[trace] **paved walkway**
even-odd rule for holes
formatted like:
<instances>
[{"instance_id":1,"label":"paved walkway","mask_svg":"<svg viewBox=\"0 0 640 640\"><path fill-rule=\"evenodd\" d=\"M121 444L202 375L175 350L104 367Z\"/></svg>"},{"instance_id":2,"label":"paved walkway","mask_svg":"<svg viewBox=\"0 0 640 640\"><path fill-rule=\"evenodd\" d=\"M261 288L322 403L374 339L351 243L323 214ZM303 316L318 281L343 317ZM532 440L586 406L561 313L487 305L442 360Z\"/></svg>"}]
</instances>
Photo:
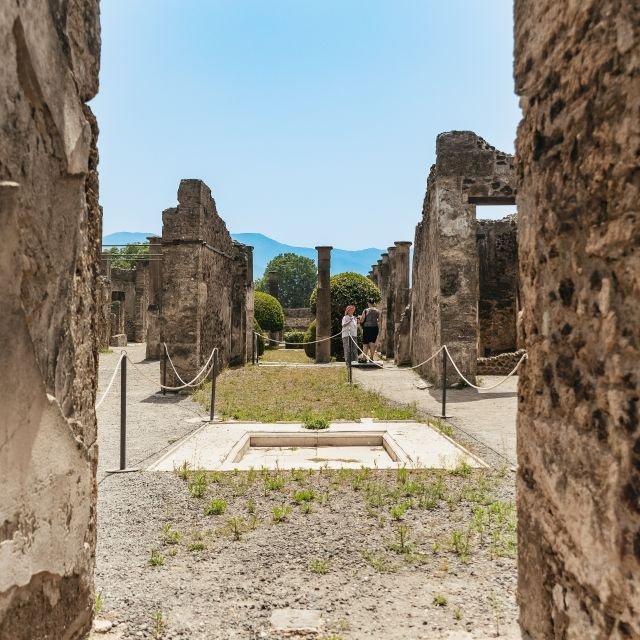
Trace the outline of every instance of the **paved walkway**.
<instances>
[{"instance_id":1,"label":"paved walkway","mask_svg":"<svg viewBox=\"0 0 640 640\"><path fill-rule=\"evenodd\" d=\"M141 343L130 343L126 348L128 355L147 377L159 383L155 384L144 378L128 362L127 371L127 467L146 466L153 458L178 440L201 426L205 415L200 406L187 395L171 394L159 395L160 369L159 361L145 361L145 345ZM98 482L105 478L107 469L117 469L119 465L120 421L120 374L118 374L109 394L97 412L99 457L98 468ZM117 363L120 353L120 348L114 348L111 353L100 354L99 365L99 382L97 398L101 398Z\"/></svg>"},{"instance_id":2,"label":"paved walkway","mask_svg":"<svg viewBox=\"0 0 640 640\"><path fill-rule=\"evenodd\" d=\"M503 464L516 465L517 376L513 376L494 391L480 391L470 388L447 390L447 413L450 417L446 421L455 427L455 437L490 464L497 465ZM420 413L438 417L441 413L441 389L417 387L425 384L415 371L401 368L385 363L384 369L353 369L354 382L365 389L376 391L391 401L408 404L415 403ZM483 385L490 386L504 378L499 376L483 376Z\"/></svg>"}]
</instances>

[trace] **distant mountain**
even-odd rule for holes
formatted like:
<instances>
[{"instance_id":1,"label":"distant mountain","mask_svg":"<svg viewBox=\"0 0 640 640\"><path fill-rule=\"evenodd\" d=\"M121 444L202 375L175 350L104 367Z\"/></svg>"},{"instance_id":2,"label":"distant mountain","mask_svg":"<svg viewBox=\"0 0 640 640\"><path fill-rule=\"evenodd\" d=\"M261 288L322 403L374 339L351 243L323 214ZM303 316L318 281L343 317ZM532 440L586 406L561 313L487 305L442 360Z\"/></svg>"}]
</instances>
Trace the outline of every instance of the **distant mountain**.
<instances>
[{"instance_id":1,"label":"distant mountain","mask_svg":"<svg viewBox=\"0 0 640 640\"><path fill-rule=\"evenodd\" d=\"M234 240L254 247L254 279L262 277L269 260L282 253L293 253L316 260L318 254L314 248L293 246L279 242L260 233L240 233L238 234L231 234ZM353 250L333 249L331 257L331 273L335 274L347 271L352 271L366 275L379 258L383 250L375 248L369 248L360 250ZM148 236L157 235L150 233L124 232L116 232L103 237L103 244L123 244L139 242L145 242Z\"/></svg>"}]
</instances>

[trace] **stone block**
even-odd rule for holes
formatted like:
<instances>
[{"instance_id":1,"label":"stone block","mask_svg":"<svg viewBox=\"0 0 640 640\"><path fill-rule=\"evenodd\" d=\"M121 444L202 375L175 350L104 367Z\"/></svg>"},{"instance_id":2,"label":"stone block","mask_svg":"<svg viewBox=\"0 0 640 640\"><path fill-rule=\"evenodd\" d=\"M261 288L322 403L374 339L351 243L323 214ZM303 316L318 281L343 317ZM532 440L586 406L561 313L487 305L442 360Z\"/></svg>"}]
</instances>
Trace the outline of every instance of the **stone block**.
<instances>
[{"instance_id":1,"label":"stone block","mask_svg":"<svg viewBox=\"0 0 640 640\"><path fill-rule=\"evenodd\" d=\"M127 334L115 334L117 335L112 335L110 339L110 343L109 343L111 347L127 347Z\"/></svg>"}]
</instances>

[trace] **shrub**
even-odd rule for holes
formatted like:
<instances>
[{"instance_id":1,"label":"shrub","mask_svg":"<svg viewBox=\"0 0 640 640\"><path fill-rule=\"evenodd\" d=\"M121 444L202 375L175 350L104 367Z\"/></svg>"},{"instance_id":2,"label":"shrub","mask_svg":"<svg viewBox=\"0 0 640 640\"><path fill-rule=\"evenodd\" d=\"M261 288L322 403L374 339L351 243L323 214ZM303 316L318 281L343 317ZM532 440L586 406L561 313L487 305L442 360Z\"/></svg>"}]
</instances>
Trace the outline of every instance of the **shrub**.
<instances>
[{"instance_id":1,"label":"shrub","mask_svg":"<svg viewBox=\"0 0 640 640\"><path fill-rule=\"evenodd\" d=\"M330 277L331 315L331 335L339 332L341 328L341 320L344 314L344 310L349 303L355 305L357 316L367 307L367 301L371 299L378 303L382 297L379 289L369 278L353 272L346 272ZM343 347L341 337L332 339L331 352L338 359L343 359ZM317 287L312 293L310 299L311 311L316 313Z\"/></svg>"},{"instance_id":2,"label":"shrub","mask_svg":"<svg viewBox=\"0 0 640 640\"><path fill-rule=\"evenodd\" d=\"M284 338L286 345L286 349L297 349L302 347L302 344L294 344L297 343L301 343L305 341L305 332L298 330L293 330L284 334ZM293 344L287 344L289 343L295 343Z\"/></svg>"},{"instance_id":3,"label":"shrub","mask_svg":"<svg viewBox=\"0 0 640 640\"><path fill-rule=\"evenodd\" d=\"M265 349L265 341L262 336L263 330L258 322L254 317L254 331L259 334L258 337L258 356L263 356Z\"/></svg>"},{"instance_id":4,"label":"shrub","mask_svg":"<svg viewBox=\"0 0 640 640\"><path fill-rule=\"evenodd\" d=\"M284 326L284 313L282 307L276 298L266 293L257 291L255 294L255 319L262 328L268 331L281 331Z\"/></svg>"},{"instance_id":5,"label":"shrub","mask_svg":"<svg viewBox=\"0 0 640 640\"><path fill-rule=\"evenodd\" d=\"M312 430L321 430L330 428L329 422L326 418L318 416L309 416L305 418L303 425L304 428Z\"/></svg>"},{"instance_id":6,"label":"shrub","mask_svg":"<svg viewBox=\"0 0 640 640\"><path fill-rule=\"evenodd\" d=\"M314 319L304 334L304 341L305 343L304 348L306 355L310 358L315 359L316 353L316 344L312 341L316 341L316 322Z\"/></svg>"}]
</instances>

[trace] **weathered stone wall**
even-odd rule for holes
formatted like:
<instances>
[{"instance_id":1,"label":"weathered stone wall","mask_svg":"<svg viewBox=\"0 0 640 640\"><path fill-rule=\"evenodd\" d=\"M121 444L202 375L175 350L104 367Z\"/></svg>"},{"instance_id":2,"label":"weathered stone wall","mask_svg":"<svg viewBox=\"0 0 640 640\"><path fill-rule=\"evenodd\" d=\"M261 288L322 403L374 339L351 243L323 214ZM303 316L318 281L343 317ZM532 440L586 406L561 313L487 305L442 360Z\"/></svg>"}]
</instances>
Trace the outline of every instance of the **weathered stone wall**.
<instances>
[{"instance_id":1,"label":"weathered stone wall","mask_svg":"<svg viewBox=\"0 0 640 640\"><path fill-rule=\"evenodd\" d=\"M640 27L638 3L618 0L565 3L548 0L517 0L515 4L515 79L523 111L517 142L519 190L518 203L524 345L529 357L519 383L518 450L519 581L520 621L526 636L533 639L566 638L640 638L640 425L639 421L640 343Z\"/></svg>"},{"instance_id":2,"label":"weathered stone wall","mask_svg":"<svg viewBox=\"0 0 640 640\"><path fill-rule=\"evenodd\" d=\"M97 92L100 40L97 1L76 2L0 2L0 172L0 290L2 294L0 416L0 637L15 640L42 638L80 639L90 627L92 616L96 489L96 422L94 408L97 371L96 302L101 216L98 204L96 121L86 104Z\"/></svg>"},{"instance_id":3,"label":"weathered stone wall","mask_svg":"<svg viewBox=\"0 0 640 640\"><path fill-rule=\"evenodd\" d=\"M206 362L214 346L219 347L221 364L245 362L248 350L237 345L248 343L247 332L252 331L253 319L248 323L247 310L252 308L252 262L247 253L251 249L233 241L224 222L218 214L209 188L201 180L187 179L181 181L178 193L178 207L164 210L162 241L163 264L161 302L161 331L175 365L183 379L190 381ZM179 382L169 367L167 381L170 386L177 386Z\"/></svg>"},{"instance_id":4,"label":"weathered stone wall","mask_svg":"<svg viewBox=\"0 0 640 640\"><path fill-rule=\"evenodd\" d=\"M136 341L136 269L127 269L111 267L111 286L112 294L117 293L125 294L123 299L120 295L117 299L121 301L123 307L124 319L124 332L127 336L127 339L132 342Z\"/></svg>"},{"instance_id":5,"label":"weathered stone wall","mask_svg":"<svg viewBox=\"0 0 640 640\"><path fill-rule=\"evenodd\" d=\"M516 350L517 346L516 327L518 311L518 259L517 216L513 214L501 220L478 220L476 231L479 272L479 306L478 310L479 326L478 354L485 357Z\"/></svg>"},{"instance_id":6,"label":"weathered stone wall","mask_svg":"<svg viewBox=\"0 0 640 640\"><path fill-rule=\"evenodd\" d=\"M476 373L478 330L478 253L476 243L476 220L475 209L477 204L513 204L515 200L515 177L513 169L513 157L497 150L471 131L454 131L438 135L436 146L436 162L429 174L422 221L417 225L414 248L413 291L412 361L414 365L424 361L438 349L441 344L447 344L452 355L464 375L472 378ZM437 358L420 368L421 372L439 385L441 376L440 364ZM450 382L456 381L457 376L451 374Z\"/></svg>"},{"instance_id":7,"label":"weathered stone wall","mask_svg":"<svg viewBox=\"0 0 640 640\"><path fill-rule=\"evenodd\" d=\"M284 327L285 331L296 330L306 331L313 320L314 316L310 308L284 308L285 320Z\"/></svg>"},{"instance_id":8,"label":"weathered stone wall","mask_svg":"<svg viewBox=\"0 0 640 640\"><path fill-rule=\"evenodd\" d=\"M489 357L480 357L477 361L477 371L478 375L507 375L511 373L525 353L524 349L507 353L502 353L498 355Z\"/></svg>"}]
</instances>

